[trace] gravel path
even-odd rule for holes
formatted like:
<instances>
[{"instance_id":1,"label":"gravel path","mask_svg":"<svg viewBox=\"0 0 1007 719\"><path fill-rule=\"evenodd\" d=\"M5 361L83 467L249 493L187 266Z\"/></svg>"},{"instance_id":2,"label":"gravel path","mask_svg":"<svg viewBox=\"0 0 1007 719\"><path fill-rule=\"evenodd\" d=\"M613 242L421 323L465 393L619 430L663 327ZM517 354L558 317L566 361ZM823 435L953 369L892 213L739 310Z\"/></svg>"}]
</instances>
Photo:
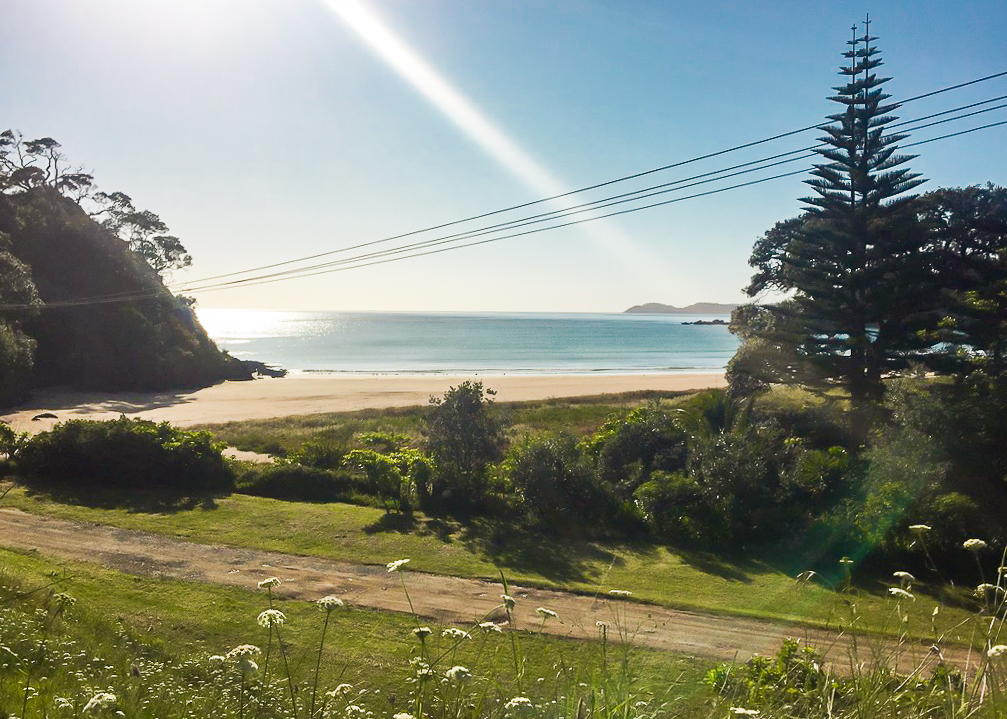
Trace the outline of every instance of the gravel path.
<instances>
[{"instance_id":1,"label":"gravel path","mask_svg":"<svg viewBox=\"0 0 1007 719\"><path fill-rule=\"evenodd\" d=\"M356 606L399 612L411 611L398 574L389 574L384 566L358 565L324 559L219 545L198 544L156 534L50 518L11 509L0 509L0 546L43 554L57 559L87 561L135 575L163 577L253 588L262 579L277 575L284 583L275 591L281 596L312 600L331 593ZM541 606L556 611L560 620L550 619L543 628L547 633L581 639L598 639L600 632L597 622L607 623L610 638L622 632L634 644L718 660L745 660L754 654L773 655L787 637L795 637L814 646L840 669L848 663L848 638L843 634L782 623L694 613L647 605L611 595L587 596L511 585L511 593L517 601L514 618L518 629L538 629L542 622L534 610ZM415 612L434 621L466 627L489 618L504 626L507 620L500 606L501 584L406 571L404 575ZM899 668L910 671L922 661L937 661L927 646L912 646L902 649ZM942 647L946 660L964 667L967 654L962 648ZM891 656L895 645L872 640L872 648L880 656ZM863 640L860 659L866 658Z\"/></svg>"}]
</instances>

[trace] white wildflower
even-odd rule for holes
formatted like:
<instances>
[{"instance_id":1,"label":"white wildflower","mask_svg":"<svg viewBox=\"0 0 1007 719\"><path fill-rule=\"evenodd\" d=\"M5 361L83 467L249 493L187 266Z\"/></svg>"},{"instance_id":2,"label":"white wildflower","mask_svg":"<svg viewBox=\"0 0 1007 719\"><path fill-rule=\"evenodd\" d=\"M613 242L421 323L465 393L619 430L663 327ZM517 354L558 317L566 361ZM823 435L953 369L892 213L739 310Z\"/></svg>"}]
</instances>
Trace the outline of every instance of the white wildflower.
<instances>
[{"instance_id":1,"label":"white wildflower","mask_svg":"<svg viewBox=\"0 0 1007 719\"><path fill-rule=\"evenodd\" d=\"M345 683L340 684L334 689L326 694L331 698L342 697L348 695L352 691L353 687L351 684Z\"/></svg>"},{"instance_id":2,"label":"white wildflower","mask_svg":"<svg viewBox=\"0 0 1007 719\"><path fill-rule=\"evenodd\" d=\"M978 551L984 549L987 545L985 541L978 539L973 538L966 540L963 544L963 548L973 551Z\"/></svg>"},{"instance_id":3,"label":"white wildflower","mask_svg":"<svg viewBox=\"0 0 1007 719\"><path fill-rule=\"evenodd\" d=\"M847 556L845 556L840 559L838 563L841 565L848 566L854 564L853 560Z\"/></svg>"},{"instance_id":4,"label":"white wildflower","mask_svg":"<svg viewBox=\"0 0 1007 719\"><path fill-rule=\"evenodd\" d=\"M529 698L521 696L517 696L509 700L505 705L504 709L531 708L534 706Z\"/></svg>"},{"instance_id":5,"label":"white wildflower","mask_svg":"<svg viewBox=\"0 0 1007 719\"><path fill-rule=\"evenodd\" d=\"M757 716L761 713L759 710L751 709L740 707L731 707L730 710L731 713L737 716Z\"/></svg>"},{"instance_id":6,"label":"white wildflower","mask_svg":"<svg viewBox=\"0 0 1007 719\"><path fill-rule=\"evenodd\" d=\"M393 719L415 719L414 715L406 712L401 712L393 715Z\"/></svg>"},{"instance_id":7,"label":"white wildflower","mask_svg":"<svg viewBox=\"0 0 1007 719\"><path fill-rule=\"evenodd\" d=\"M99 692L92 697L87 703L83 709L84 713L96 713L106 708L113 706L117 700L116 696L108 692Z\"/></svg>"},{"instance_id":8,"label":"white wildflower","mask_svg":"<svg viewBox=\"0 0 1007 719\"><path fill-rule=\"evenodd\" d=\"M539 607L534 611L538 614L544 618L558 618L558 614L554 611L543 607Z\"/></svg>"},{"instance_id":9,"label":"white wildflower","mask_svg":"<svg viewBox=\"0 0 1007 719\"><path fill-rule=\"evenodd\" d=\"M931 531L932 528L930 526L923 524L915 524L909 526L909 529L914 532L923 533Z\"/></svg>"},{"instance_id":10,"label":"white wildflower","mask_svg":"<svg viewBox=\"0 0 1007 719\"><path fill-rule=\"evenodd\" d=\"M433 632L429 627L422 626L416 628L412 630L412 633L418 637L422 641Z\"/></svg>"},{"instance_id":11,"label":"white wildflower","mask_svg":"<svg viewBox=\"0 0 1007 719\"><path fill-rule=\"evenodd\" d=\"M915 596L905 590L901 588L894 587L890 587L888 591L892 595L897 597L901 599L907 599L915 601Z\"/></svg>"},{"instance_id":12,"label":"white wildflower","mask_svg":"<svg viewBox=\"0 0 1007 719\"><path fill-rule=\"evenodd\" d=\"M902 582L909 583L916 581L916 579L911 573L904 571L897 571L893 573L893 577L900 579Z\"/></svg>"},{"instance_id":13,"label":"white wildflower","mask_svg":"<svg viewBox=\"0 0 1007 719\"><path fill-rule=\"evenodd\" d=\"M329 611L346 606L342 600L332 595L328 595L316 601L319 608Z\"/></svg>"},{"instance_id":14,"label":"white wildflower","mask_svg":"<svg viewBox=\"0 0 1007 719\"><path fill-rule=\"evenodd\" d=\"M632 592L627 590L613 589L608 592L609 595L618 596L631 596Z\"/></svg>"},{"instance_id":15,"label":"white wildflower","mask_svg":"<svg viewBox=\"0 0 1007 719\"><path fill-rule=\"evenodd\" d=\"M1000 644L992 646L988 651L987 654L989 658L998 658L1002 656L1007 653L1007 645Z\"/></svg>"},{"instance_id":16,"label":"white wildflower","mask_svg":"<svg viewBox=\"0 0 1007 719\"><path fill-rule=\"evenodd\" d=\"M469 633L455 627L450 627L442 631L442 636L457 639L470 639L471 637Z\"/></svg>"},{"instance_id":17,"label":"white wildflower","mask_svg":"<svg viewBox=\"0 0 1007 719\"><path fill-rule=\"evenodd\" d=\"M286 617L281 611L274 609L269 609L262 612L258 615L257 621L260 626L264 628L268 628L274 626L280 626L284 624Z\"/></svg>"},{"instance_id":18,"label":"white wildflower","mask_svg":"<svg viewBox=\"0 0 1007 719\"><path fill-rule=\"evenodd\" d=\"M281 581L279 578L274 576L261 581L257 584L260 589L268 589L280 585Z\"/></svg>"},{"instance_id":19,"label":"white wildflower","mask_svg":"<svg viewBox=\"0 0 1007 719\"><path fill-rule=\"evenodd\" d=\"M507 594L501 594L501 599L506 608L509 610L513 609L516 603L514 598Z\"/></svg>"},{"instance_id":20,"label":"white wildflower","mask_svg":"<svg viewBox=\"0 0 1007 719\"><path fill-rule=\"evenodd\" d=\"M479 628L485 631L494 631L502 634L502 629L495 623L491 621L486 621L488 622L483 622L478 625Z\"/></svg>"},{"instance_id":21,"label":"white wildflower","mask_svg":"<svg viewBox=\"0 0 1007 719\"><path fill-rule=\"evenodd\" d=\"M226 658L232 660L239 659L246 656L253 656L262 652L256 645L244 644L236 647L227 653Z\"/></svg>"},{"instance_id":22,"label":"white wildflower","mask_svg":"<svg viewBox=\"0 0 1007 719\"><path fill-rule=\"evenodd\" d=\"M400 571L402 567L410 561L410 559L406 558L397 560L396 560L387 564L387 572L395 572Z\"/></svg>"},{"instance_id":23,"label":"white wildflower","mask_svg":"<svg viewBox=\"0 0 1007 719\"><path fill-rule=\"evenodd\" d=\"M471 677L471 673L465 666L454 666L446 671L445 674L448 679L455 682L461 682Z\"/></svg>"}]
</instances>

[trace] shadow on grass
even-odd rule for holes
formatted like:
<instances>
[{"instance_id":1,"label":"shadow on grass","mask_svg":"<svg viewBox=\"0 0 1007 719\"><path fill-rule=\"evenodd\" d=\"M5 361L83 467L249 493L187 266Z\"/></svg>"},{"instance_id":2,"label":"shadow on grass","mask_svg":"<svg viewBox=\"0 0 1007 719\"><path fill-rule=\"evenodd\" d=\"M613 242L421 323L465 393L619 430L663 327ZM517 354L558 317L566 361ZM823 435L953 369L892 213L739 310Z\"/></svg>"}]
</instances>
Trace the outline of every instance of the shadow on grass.
<instances>
[{"instance_id":1,"label":"shadow on grass","mask_svg":"<svg viewBox=\"0 0 1007 719\"><path fill-rule=\"evenodd\" d=\"M749 584L753 581L750 575L757 572L767 570L766 566L754 560L745 558L729 558L708 552L692 550L682 550L672 549L683 561L691 567L701 572L719 577L726 580Z\"/></svg>"},{"instance_id":2,"label":"shadow on grass","mask_svg":"<svg viewBox=\"0 0 1007 719\"><path fill-rule=\"evenodd\" d=\"M132 513L154 513L169 514L197 509L206 510L213 510L218 507L216 499L224 495L211 495L181 496L175 493L156 491L96 489L84 489L75 487L24 485L28 497L48 500L57 503L81 506L94 509L124 509Z\"/></svg>"}]
</instances>

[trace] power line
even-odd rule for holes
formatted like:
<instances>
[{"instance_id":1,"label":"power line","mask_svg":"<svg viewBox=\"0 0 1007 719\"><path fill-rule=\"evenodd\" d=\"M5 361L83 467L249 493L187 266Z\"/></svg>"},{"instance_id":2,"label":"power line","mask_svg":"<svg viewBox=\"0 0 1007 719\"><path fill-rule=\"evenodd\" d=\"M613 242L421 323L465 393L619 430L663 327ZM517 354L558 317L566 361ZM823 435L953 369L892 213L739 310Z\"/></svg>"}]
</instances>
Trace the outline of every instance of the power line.
<instances>
[{"instance_id":1,"label":"power line","mask_svg":"<svg viewBox=\"0 0 1007 719\"><path fill-rule=\"evenodd\" d=\"M673 191L666 189L646 195L639 194L647 191L681 184L673 190L680 190L760 170L812 156L806 155L764 165L725 175L727 171L811 150L822 145L818 145L788 152L671 182L551 212L511 221L486 228L473 230L446 237L383 250L378 252L309 267L298 268L281 273L225 283L219 283L183 290L205 292L231 288L236 285L251 286L357 268L428 255L505 240L620 215L631 213L745 187L807 172L809 168L717 189L592 217L463 244L456 244L431 250L428 248L494 233L498 231L507 231L549 220L560 219L594 209L600 209ZM44 307L53 308L103 304L148 299L168 290L159 289L154 291L126 292L122 293L46 303ZM900 146L906 148L947 139L1007 124L1006 120ZM896 124L905 125L1006 99L1006 95ZM1007 104L907 129L913 131L1003 108ZM316 255L318 257L376 244L384 241L376 241ZM0 309L27 309L30 305L18 304L2 304ZM712 175L721 175L686 185L682 183ZM224 277L248 273L252 269L243 272L220 276ZM289 261L269 266L274 267L295 262ZM918 97L927 97L939 93L943 90ZM1005 71L989 78L1007 75ZM980 80L954 87L959 87L981 81ZM713 154L724 154L732 149ZM420 230L406 235L419 234ZM501 210L491 214L497 214L507 210ZM402 255L397 257L388 257L388 255ZM403 255L406 251L414 254Z\"/></svg>"},{"instance_id":2,"label":"power line","mask_svg":"<svg viewBox=\"0 0 1007 719\"><path fill-rule=\"evenodd\" d=\"M200 286L196 283L187 283L181 291L196 292L219 288L257 284L261 281L273 278L311 276L318 270L450 243L510 230L655 196L766 169L783 164L816 156L812 153L755 167L750 166L778 158L805 152L826 145L822 143L817 145L674 181L557 210L486 227L366 254L259 276ZM925 124L907 128L907 131L914 131L1005 108L1004 104ZM1005 99L1007 95L896 124L904 125ZM750 168L726 175L731 169ZM687 184L691 179L710 178ZM472 246L468 244L459 247Z\"/></svg>"},{"instance_id":3,"label":"power line","mask_svg":"<svg viewBox=\"0 0 1007 719\"><path fill-rule=\"evenodd\" d=\"M811 130L820 128L829 123L818 123L762 139L737 145L726 149L610 180L552 196L420 229L359 244L293 259L228 273L193 280L189 284L197 283L265 270L320 258L336 253L345 252L441 229L525 208L649 175L756 146ZM1007 76L1007 70L943 88L903 100L899 104L904 105L915 101L983 82Z\"/></svg>"}]
</instances>

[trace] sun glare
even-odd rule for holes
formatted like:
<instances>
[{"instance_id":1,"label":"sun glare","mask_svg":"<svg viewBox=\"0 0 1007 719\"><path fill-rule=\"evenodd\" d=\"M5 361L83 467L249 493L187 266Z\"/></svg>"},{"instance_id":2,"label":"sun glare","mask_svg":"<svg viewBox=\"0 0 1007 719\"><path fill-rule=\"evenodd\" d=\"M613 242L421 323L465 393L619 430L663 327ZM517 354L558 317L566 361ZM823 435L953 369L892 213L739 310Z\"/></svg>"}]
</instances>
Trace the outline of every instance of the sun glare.
<instances>
[{"instance_id":1,"label":"sun glare","mask_svg":"<svg viewBox=\"0 0 1007 719\"><path fill-rule=\"evenodd\" d=\"M570 190L531 157L385 25L378 16L358 0L323 0L324 4L356 32L373 50L486 152L539 195L558 195ZM623 260L632 264L637 271L663 269L664 261L641 247L629 237L610 224L606 226L588 225L582 227L596 242ZM554 203L557 209L576 203L575 198L567 198L565 203ZM577 215L576 219L583 219L586 215Z\"/></svg>"}]
</instances>

